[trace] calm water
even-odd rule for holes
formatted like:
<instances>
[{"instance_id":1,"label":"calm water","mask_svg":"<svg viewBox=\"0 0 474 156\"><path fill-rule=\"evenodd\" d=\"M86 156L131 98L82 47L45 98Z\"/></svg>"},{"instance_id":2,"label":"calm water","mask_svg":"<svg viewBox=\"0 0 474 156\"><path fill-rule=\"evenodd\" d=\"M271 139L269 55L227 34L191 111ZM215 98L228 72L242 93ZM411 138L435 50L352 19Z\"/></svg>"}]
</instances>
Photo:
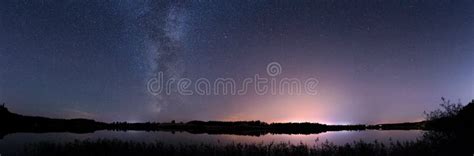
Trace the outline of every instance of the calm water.
<instances>
[{"instance_id":1,"label":"calm water","mask_svg":"<svg viewBox=\"0 0 474 156\"><path fill-rule=\"evenodd\" d=\"M24 145L28 143L42 142L46 141L51 142L68 142L76 140L95 139L103 138L112 139L119 139L129 141L151 142L160 141L165 143L176 144L209 143L207 144L238 143L262 143L279 142L302 143L310 145L316 145L327 140L336 144L343 144L361 140L366 141L372 141L377 140L381 142L388 143L391 141L406 141L415 140L421 137L424 132L420 130L389 130L385 131L373 130L367 130L363 131L338 131L307 135L298 135L280 134L274 135L270 134L258 137L254 136L225 135L192 134L184 132L180 133L160 132L130 131L125 132L121 131L98 131L94 133L85 134L63 133L44 133L40 134L28 133L18 133L5 136L0 142L0 153L2 156L11 155L18 151L23 149Z\"/></svg>"}]
</instances>

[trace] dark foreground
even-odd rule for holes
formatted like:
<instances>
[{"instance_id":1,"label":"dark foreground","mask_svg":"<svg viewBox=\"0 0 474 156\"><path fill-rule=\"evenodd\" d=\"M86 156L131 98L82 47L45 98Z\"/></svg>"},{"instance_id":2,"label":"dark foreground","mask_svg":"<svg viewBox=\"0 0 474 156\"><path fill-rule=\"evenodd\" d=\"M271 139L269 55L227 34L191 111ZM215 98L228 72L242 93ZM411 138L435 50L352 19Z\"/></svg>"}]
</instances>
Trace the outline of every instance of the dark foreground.
<instances>
[{"instance_id":1,"label":"dark foreground","mask_svg":"<svg viewBox=\"0 0 474 156\"><path fill-rule=\"evenodd\" d=\"M384 144L376 141L372 142L367 142L357 141L343 145L336 145L329 142L324 142L318 145L310 146L303 144L278 143L262 144L230 144L222 145L200 144L190 144L172 145L161 142L151 143L145 143L116 140L111 140L77 141L59 144L57 143L46 143L48 142L26 145L24 151L19 155L66 155L73 156L96 155L131 156L129 155L167 155L212 155L219 156L223 155L248 156L258 155L277 156L281 155L304 156L315 155L332 156L375 155L373 156L424 155L473 155L473 145L469 141L470 136L459 136L437 132L427 132L421 139L416 141L400 142L396 141L388 144Z\"/></svg>"},{"instance_id":2,"label":"dark foreground","mask_svg":"<svg viewBox=\"0 0 474 156\"><path fill-rule=\"evenodd\" d=\"M165 142L148 143L111 140L78 141L66 143L58 143L46 142L26 145L24 150L17 153L19 155L70 155L74 156L93 155L108 155L119 156L124 155L128 156L133 155L242 155L246 156L257 155L299 155L303 156L310 155L328 155L332 156L347 155L375 155L379 156L404 155L474 155L474 136L474 101L467 105L453 104L443 99L442 109L427 113L427 121L418 123L371 125L331 126L313 123L298 123L269 124L260 122L208 122L196 121L185 123L142 123L138 124L120 123L109 124L96 122L92 120L69 120L22 116L10 112L5 108L0 109L1 122L8 127L1 127L7 133L21 132L64 131L72 131L87 132L99 129L118 130L142 130L187 131L197 133L217 134L222 133L245 135L255 135L267 133L294 133L301 134L343 129L357 130L372 129L390 129L421 128L429 130L423 137L416 141L400 142L396 141L388 144L377 142L366 142L358 141L344 145L337 145L327 142L314 146L310 146L302 144L278 143L270 144L231 144L221 145L199 144L190 144L172 145Z\"/></svg>"}]
</instances>

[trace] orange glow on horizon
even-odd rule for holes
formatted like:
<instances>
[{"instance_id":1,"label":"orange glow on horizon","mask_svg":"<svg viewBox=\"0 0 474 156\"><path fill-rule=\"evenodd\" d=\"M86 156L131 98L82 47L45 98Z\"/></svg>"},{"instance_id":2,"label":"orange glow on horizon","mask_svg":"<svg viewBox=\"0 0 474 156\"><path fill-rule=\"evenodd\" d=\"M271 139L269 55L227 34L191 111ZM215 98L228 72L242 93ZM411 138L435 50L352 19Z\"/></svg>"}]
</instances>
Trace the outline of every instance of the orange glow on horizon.
<instances>
[{"instance_id":1,"label":"orange glow on horizon","mask_svg":"<svg viewBox=\"0 0 474 156\"><path fill-rule=\"evenodd\" d=\"M270 123L277 122L296 122L294 123L309 122L327 124L333 124L326 118L330 116L330 112L335 108L329 107L327 102L319 97L309 96L279 96L277 97L269 97L258 99L254 99L246 101L239 101L244 103L245 107L240 107L241 109L237 112L228 115L223 118L223 120L228 121L241 121L258 120Z\"/></svg>"}]
</instances>

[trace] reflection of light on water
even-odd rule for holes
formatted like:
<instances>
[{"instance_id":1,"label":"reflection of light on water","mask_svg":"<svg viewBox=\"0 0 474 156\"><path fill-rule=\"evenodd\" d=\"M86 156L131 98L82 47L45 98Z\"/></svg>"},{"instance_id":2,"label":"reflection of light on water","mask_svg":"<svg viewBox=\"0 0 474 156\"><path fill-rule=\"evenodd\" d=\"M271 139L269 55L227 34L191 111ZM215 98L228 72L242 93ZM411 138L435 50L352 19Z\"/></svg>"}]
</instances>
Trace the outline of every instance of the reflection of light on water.
<instances>
[{"instance_id":1,"label":"reflection of light on water","mask_svg":"<svg viewBox=\"0 0 474 156\"><path fill-rule=\"evenodd\" d=\"M406 141L415 140L422 136L423 132L424 131L418 130L366 130L362 131L342 131L322 133L320 137L327 138L328 141L333 142L336 144L341 144L350 143L354 141L360 141L360 140L364 141L371 142L376 140L383 143L388 143L391 141L389 140L396 141Z\"/></svg>"},{"instance_id":2,"label":"reflection of light on water","mask_svg":"<svg viewBox=\"0 0 474 156\"><path fill-rule=\"evenodd\" d=\"M143 131L129 130L125 131L130 134L136 134L143 133Z\"/></svg>"},{"instance_id":3,"label":"reflection of light on water","mask_svg":"<svg viewBox=\"0 0 474 156\"><path fill-rule=\"evenodd\" d=\"M44 133L40 134L24 133L17 133L5 136L0 142L0 152L5 147L13 149L22 149L25 143L31 143L48 141L51 142L71 142L75 140L83 140L88 139L92 140L101 139L117 139L127 141L147 142L154 143L157 141L169 144L191 144L198 143L222 145L229 143L283 143L288 143L296 144L301 143L309 145L317 145L327 140L335 144L341 145L361 140L370 142L376 140L385 143L389 143L389 137L394 141L404 141L415 140L423 135L423 131L419 130L411 130L407 131L401 130L395 130L383 131L377 130L355 131L334 131L316 134L311 134L307 135L303 134L277 134L275 135L269 134L257 137L255 136L228 135L193 134L185 132L177 132L173 134L170 132L120 131L107 131L97 131L94 133L81 134L65 133Z\"/></svg>"},{"instance_id":4,"label":"reflection of light on water","mask_svg":"<svg viewBox=\"0 0 474 156\"><path fill-rule=\"evenodd\" d=\"M407 131L403 130L381 131L377 130L367 130L365 131L333 131L316 134L281 134L275 135L269 134L257 137L253 136L224 135L219 137L220 141L225 142L231 142L254 143L272 143L270 142L279 143L283 142L288 143L301 143L309 145L315 145L326 141L326 140L335 144L343 145L344 144L362 140L363 141L371 142L375 140L385 143L390 143L390 139L393 141L406 141L415 140L423 135L423 131L417 130L411 130Z\"/></svg>"}]
</instances>

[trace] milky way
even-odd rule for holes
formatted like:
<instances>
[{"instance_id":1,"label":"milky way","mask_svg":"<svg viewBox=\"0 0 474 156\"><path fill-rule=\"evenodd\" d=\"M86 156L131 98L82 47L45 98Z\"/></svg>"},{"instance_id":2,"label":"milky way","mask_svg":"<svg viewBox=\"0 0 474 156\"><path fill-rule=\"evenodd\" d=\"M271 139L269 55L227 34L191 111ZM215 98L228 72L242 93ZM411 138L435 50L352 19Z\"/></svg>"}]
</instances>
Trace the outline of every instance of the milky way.
<instances>
[{"instance_id":1,"label":"milky way","mask_svg":"<svg viewBox=\"0 0 474 156\"><path fill-rule=\"evenodd\" d=\"M474 98L473 68L474 50L474 3L466 0L452 1L445 0L417 1L405 0L371 1L365 0L349 1L184 1L133 1L0 1L0 102L5 102L12 110L25 114L59 117L84 117L107 121L232 120L307 121L333 123L363 123L413 121L423 119L423 112L437 108L440 97L466 102ZM201 78L212 80L219 78L232 78L238 81L256 74L266 74L266 66L271 62L279 62L283 70L279 77L285 77L302 79L313 77L319 80L317 96L258 96L254 94L239 96L183 96L178 94L154 95L147 92L147 82L162 71L165 79L187 78L194 80Z\"/></svg>"},{"instance_id":2,"label":"milky way","mask_svg":"<svg viewBox=\"0 0 474 156\"><path fill-rule=\"evenodd\" d=\"M139 26L140 25L146 36L144 43L147 62L150 69L149 74L149 78L156 77L159 72L163 72L166 77L164 80L181 78L185 70L183 57L184 53L183 40L185 30L185 10L180 4L168 3L155 4L150 1L147 5L147 9L144 14L137 18ZM177 104L182 103L180 96L172 95L156 95L151 103L155 111L159 113L163 108L170 104Z\"/></svg>"}]
</instances>

